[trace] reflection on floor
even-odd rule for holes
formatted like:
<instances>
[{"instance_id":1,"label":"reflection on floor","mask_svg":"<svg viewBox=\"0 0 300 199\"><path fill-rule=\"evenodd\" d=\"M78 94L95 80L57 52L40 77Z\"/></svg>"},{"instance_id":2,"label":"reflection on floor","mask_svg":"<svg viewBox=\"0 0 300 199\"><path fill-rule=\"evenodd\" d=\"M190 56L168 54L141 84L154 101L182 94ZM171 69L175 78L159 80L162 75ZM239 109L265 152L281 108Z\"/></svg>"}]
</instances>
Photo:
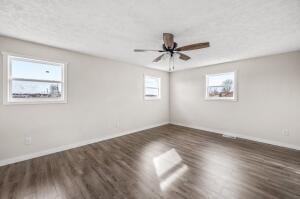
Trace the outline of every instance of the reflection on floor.
<instances>
[{"instance_id":1,"label":"reflection on floor","mask_svg":"<svg viewBox=\"0 0 300 199\"><path fill-rule=\"evenodd\" d=\"M182 162L182 158L180 156L174 148L173 148L158 156L153 158L153 162L155 167L155 170L157 175L160 179L160 186L163 192L169 185L170 185L186 171L188 170L188 167Z\"/></svg>"}]
</instances>

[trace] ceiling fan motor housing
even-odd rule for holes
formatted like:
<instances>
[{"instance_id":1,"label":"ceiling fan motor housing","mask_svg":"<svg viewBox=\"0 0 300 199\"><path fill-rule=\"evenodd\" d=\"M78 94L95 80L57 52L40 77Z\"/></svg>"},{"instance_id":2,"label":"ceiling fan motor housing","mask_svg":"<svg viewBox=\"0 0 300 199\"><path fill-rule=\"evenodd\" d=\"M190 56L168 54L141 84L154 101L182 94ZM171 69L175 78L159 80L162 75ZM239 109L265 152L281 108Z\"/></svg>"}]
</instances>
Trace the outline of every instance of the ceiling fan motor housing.
<instances>
[{"instance_id":1,"label":"ceiling fan motor housing","mask_svg":"<svg viewBox=\"0 0 300 199\"><path fill-rule=\"evenodd\" d=\"M176 42L174 42L173 47L174 48L168 48L164 45L166 44L162 44L163 50L164 50L170 53L171 55L172 56L173 56L175 48L177 48L177 46L178 46Z\"/></svg>"}]
</instances>

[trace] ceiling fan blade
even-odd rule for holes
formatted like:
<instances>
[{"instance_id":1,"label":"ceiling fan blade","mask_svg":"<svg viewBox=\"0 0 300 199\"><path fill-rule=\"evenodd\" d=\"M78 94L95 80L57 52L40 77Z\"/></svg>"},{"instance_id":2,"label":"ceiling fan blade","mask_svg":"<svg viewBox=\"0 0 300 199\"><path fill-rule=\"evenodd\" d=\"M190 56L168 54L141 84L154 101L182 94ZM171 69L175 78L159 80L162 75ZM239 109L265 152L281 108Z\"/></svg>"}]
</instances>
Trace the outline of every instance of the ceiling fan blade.
<instances>
[{"instance_id":1,"label":"ceiling fan blade","mask_svg":"<svg viewBox=\"0 0 300 199\"><path fill-rule=\"evenodd\" d=\"M175 49L175 51L184 51L195 50L205 48L210 46L209 42L204 42L206 43L198 43L185 46L181 47Z\"/></svg>"},{"instance_id":2,"label":"ceiling fan blade","mask_svg":"<svg viewBox=\"0 0 300 199\"><path fill-rule=\"evenodd\" d=\"M163 50L158 50L144 49L134 49L134 52L146 52L150 51L155 52L166 52Z\"/></svg>"},{"instance_id":3,"label":"ceiling fan blade","mask_svg":"<svg viewBox=\"0 0 300 199\"><path fill-rule=\"evenodd\" d=\"M174 38L173 34L169 33L163 33L163 38L164 44L166 48L173 49L174 45Z\"/></svg>"},{"instance_id":4,"label":"ceiling fan blade","mask_svg":"<svg viewBox=\"0 0 300 199\"><path fill-rule=\"evenodd\" d=\"M181 59L185 61L190 60L188 59L192 58L182 53L178 53L180 52L176 53L179 54L179 59Z\"/></svg>"},{"instance_id":5,"label":"ceiling fan blade","mask_svg":"<svg viewBox=\"0 0 300 199\"><path fill-rule=\"evenodd\" d=\"M160 61L165 54L163 54L159 56L153 60L153 62L157 62Z\"/></svg>"}]
</instances>

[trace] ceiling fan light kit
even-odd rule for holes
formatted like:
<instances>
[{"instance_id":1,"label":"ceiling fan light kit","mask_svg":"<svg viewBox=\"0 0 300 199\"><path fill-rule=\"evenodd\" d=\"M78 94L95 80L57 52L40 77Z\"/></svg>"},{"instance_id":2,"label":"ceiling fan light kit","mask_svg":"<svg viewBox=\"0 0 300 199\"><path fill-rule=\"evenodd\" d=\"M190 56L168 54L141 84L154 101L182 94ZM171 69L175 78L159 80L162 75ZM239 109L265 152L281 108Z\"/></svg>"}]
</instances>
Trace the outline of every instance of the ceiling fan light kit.
<instances>
[{"instance_id":1,"label":"ceiling fan light kit","mask_svg":"<svg viewBox=\"0 0 300 199\"><path fill-rule=\"evenodd\" d=\"M179 59L184 60L182 61L187 61L192 58L181 52L186 51L195 50L209 47L210 46L209 42L199 43L197 43L180 47L176 47L178 46L176 42L174 42L174 35L171 33L163 33L163 39L162 50L158 50L140 49L134 49L134 52L157 52L164 53L159 56L152 61L155 62L159 62L165 55L169 55L169 71L173 71L175 69L174 62L175 62L174 57L175 54L179 55Z\"/></svg>"}]
</instances>

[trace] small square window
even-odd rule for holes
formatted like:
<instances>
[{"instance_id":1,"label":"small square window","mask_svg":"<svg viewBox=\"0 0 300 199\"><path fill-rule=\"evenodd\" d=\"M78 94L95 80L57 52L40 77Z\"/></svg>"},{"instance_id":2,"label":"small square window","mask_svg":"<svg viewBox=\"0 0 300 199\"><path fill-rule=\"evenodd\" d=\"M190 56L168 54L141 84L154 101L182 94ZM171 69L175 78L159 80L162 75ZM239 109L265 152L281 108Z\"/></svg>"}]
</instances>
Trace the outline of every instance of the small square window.
<instances>
[{"instance_id":1,"label":"small square window","mask_svg":"<svg viewBox=\"0 0 300 199\"><path fill-rule=\"evenodd\" d=\"M236 100L237 96L236 85L236 76L235 72L227 72L229 73L214 74L210 74L206 75L206 94L205 98L209 100Z\"/></svg>"},{"instance_id":2,"label":"small square window","mask_svg":"<svg viewBox=\"0 0 300 199\"><path fill-rule=\"evenodd\" d=\"M4 104L17 104L50 103L66 103L66 73L66 65L62 63L58 63L17 56L4 53L4 63L6 66L4 72L4 93Z\"/></svg>"},{"instance_id":3,"label":"small square window","mask_svg":"<svg viewBox=\"0 0 300 199\"><path fill-rule=\"evenodd\" d=\"M160 99L161 92L160 83L160 78L156 77L146 76L144 78L144 98L147 99Z\"/></svg>"}]
</instances>

